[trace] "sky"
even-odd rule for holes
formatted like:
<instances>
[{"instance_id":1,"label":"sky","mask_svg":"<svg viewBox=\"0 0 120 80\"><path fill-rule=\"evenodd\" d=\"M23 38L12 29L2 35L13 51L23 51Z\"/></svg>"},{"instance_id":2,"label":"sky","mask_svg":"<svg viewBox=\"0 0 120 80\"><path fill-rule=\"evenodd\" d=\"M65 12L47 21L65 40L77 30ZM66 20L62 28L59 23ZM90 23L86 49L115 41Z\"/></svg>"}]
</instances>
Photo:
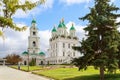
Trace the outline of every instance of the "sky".
<instances>
[{"instance_id":1,"label":"sky","mask_svg":"<svg viewBox=\"0 0 120 80\"><path fill-rule=\"evenodd\" d=\"M87 25L87 21L82 21L77 18L79 18L84 16L88 13L90 12L89 7L92 7L94 4L94 0L46 0L46 3L42 5L38 6L31 10L26 12L26 13L21 10L18 10L12 17L14 21L17 25L21 27L25 25L26 26L28 26L27 30L22 32L17 32L13 30L8 28L9 29L4 29L5 40L4 41L1 37L0 40L0 57L5 57L6 55L15 53L18 54L22 54L22 52L27 51L28 43L29 29L31 26L31 22L33 18L36 20L38 29L39 29L40 45L40 50L46 53L47 55L47 50L49 47L49 39L51 36L51 31L55 24L57 27L61 19L64 18L64 21L67 27L68 31L71 26L72 22L73 23L76 29L76 33L79 38L80 42L85 36L85 33L83 29ZM120 7L120 1L118 0L111 0L111 3L113 3L118 7ZM39 1L37 0L29 0L33 2L35 1ZM24 3L25 0L19 0ZM117 21L120 21L120 18L118 18Z\"/></svg>"}]
</instances>

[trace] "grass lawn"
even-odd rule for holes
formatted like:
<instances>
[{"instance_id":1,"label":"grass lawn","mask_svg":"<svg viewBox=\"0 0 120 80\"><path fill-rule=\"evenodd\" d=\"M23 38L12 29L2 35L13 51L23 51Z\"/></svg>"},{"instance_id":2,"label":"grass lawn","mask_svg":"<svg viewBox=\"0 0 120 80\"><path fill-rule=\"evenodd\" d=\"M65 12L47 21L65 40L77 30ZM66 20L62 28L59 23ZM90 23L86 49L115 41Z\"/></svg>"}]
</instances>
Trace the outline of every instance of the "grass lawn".
<instances>
[{"instance_id":1,"label":"grass lawn","mask_svg":"<svg viewBox=\"0 0 120 80\"><path fill-rule=\"evenodd\" d=\"M41 70L43 68L40 66L29 66L29 70L32 71L37 70ZM20 66L20 69L24 71L28 71L28 66ZM18 66L10 66L13 68L18 69Z\"/></svg>"},{"instance_id":2,"label":"grass lawn","mask_svg":"<svg viewBox=\"0 0 120 80\"><path fill-rule=\"evenodd\" d=\"M37 74L49 77L53 78L57 80L99 80L99 70L95 70L93 67L89 67L86 71L78 71L78 68L61 68L50 70L48 70L37 72L34 73ZM117 71L117 74L113 75L111 75L109 74L110 75L105 75L105 80L120 80L120 71Z\"/></svg>"}]
</instances>

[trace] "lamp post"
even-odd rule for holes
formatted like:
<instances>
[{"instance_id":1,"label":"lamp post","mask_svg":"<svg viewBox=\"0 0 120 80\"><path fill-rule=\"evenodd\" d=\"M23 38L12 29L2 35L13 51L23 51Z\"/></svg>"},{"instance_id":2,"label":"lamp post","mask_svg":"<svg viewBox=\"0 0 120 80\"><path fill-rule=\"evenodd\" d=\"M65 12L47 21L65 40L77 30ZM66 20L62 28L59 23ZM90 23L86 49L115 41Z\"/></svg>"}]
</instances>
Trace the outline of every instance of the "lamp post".
<instances>
[{"instance_id":1,"label":"lamp post","mask_svg":"<svg viewBox=\"0 0 120 80\"><path fill-rule=\"evenodd\" d=\"M28 73L29 71L29 50L28 52Z\"/></svg>"}]
</instances>

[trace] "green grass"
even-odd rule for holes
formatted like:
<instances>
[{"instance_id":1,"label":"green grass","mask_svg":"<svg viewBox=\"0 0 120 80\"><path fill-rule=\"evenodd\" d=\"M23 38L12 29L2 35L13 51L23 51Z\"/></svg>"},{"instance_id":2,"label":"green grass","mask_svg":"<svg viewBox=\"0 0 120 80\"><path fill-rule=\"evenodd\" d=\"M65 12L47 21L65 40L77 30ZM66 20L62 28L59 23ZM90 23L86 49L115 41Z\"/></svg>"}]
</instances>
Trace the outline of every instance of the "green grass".
<instances>
[{"instance_id":1,"label":"green grass","mask_svg":"<svg viewBox=\"0 0 120 80\"><path fill-rule=\"evenodd\" d=\"M95 70L93 67L89 67L86 71L78 71L78 68L60 68L52 70L41 71L39 72L35 72L35 74L41 75L56 79L57 80L99 80L99 70ZM117 74L113 75L107 75L106 73L105 77L105 80L120 80L120 71L117 71Z\"/></svg>"},{"instance_id":2,"label":"green grass","mask_svg":"<svg viewBox=\"0 0 120 80\"><path fill-rule=\"evenodd\" d=\"M39 66L29 66L29 70L31 71L40 70L43 68ZM20 70L27 71L28 71L28 66L20 66ZM13 68L18 69L18 66L10 66Z\"/></svg>"}]
</instances>

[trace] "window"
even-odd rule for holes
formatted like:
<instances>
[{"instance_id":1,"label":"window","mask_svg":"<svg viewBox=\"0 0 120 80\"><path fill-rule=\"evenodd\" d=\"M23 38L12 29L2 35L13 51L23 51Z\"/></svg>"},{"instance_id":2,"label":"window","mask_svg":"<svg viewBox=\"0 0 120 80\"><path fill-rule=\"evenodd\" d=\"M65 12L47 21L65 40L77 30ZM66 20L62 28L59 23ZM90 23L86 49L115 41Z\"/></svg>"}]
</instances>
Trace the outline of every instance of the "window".
<instances>
[{"instance_id":1,"label":"window","mask_svg":"<svg viewBox=\"0 0 120 80\"><path fill-rule=\"evenodd\" d=\"M73 52L73 56L75 56L75 52Z\"/></svg>"},{"instance_id":2,"label":"window","mask_svg":"<svg viewBox=\"0 0 120 80\"><path fill-rule=\"evenodd\" d=\"M56 49L57 47L57 42L56 44Z\"/></svg>"},{"instance_id":3,"label":"window","mask_svg":"<svg viewBox=\"0 0 120 80\"><path fill-rule=\"evenodd\" d=\"M36 35L36 32L33 32L33 35Z\"/></svg>"},{"instance_id":4,"label":"window","mask_svg":"<svg viewBox=\"0 0 120 80\"><path fill-rule=\"evenodd\" d=\"M68 48L70 48L70 44L68 44Z\"/></svg>"},{"instance_id":5,"label":"window","mask_svg":"<svg viewBox=\"0 0 120 80\"><path fill-rule=\"evenodd\" d=\"M34 53L35 53L34 49L33 52Z\"/></svg>"},{"instance_id":6,"label":"window","mask_svg":"<svg viewBox=\"0 0 120 80\"><path fill-rule=\"evenodd\" d=\"M35 26L33 29L35 30Z\"/></svg>"},{"instance_id":7,"label":"window","mask_svg":"<svg viewBox=\"0 0 120 80\"><path fill-rule=\"evenodd\" d=\"M36 43L37 42L33 41L33 45L35 48L36 44Z\"/></svg>"},{"instance_id":8,"label":"window","mask_svg":"<svg viewBox=\"0 0 120 80\"><path fill-rule=\"evenodd\" d=\"M65 56L65 52L63 52L63 56Z\"/></svg>"},{"instance_id":9,"label":"window","mask_svg":"<svg viewBox=\"0 0 120 80\"><path fill-rule=\"evenodd\" d=\"M65 48L65 43L63 43L63 48Z\"/></svg>"}]
</instances>

